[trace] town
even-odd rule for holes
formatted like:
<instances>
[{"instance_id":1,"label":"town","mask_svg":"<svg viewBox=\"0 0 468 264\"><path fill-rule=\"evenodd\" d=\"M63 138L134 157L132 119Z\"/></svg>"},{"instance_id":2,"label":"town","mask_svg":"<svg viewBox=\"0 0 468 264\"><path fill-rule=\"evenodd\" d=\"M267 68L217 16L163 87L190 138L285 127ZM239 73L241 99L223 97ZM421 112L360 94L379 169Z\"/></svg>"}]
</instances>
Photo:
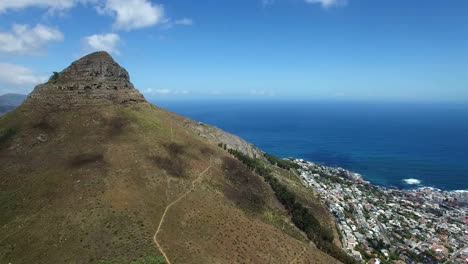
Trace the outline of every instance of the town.
<instances>
[{"instance_id":1,"label":"town","mask_svg":"<svg viewBox=\"0 0 468 264\"><path fill-rule=\"evenodd\" d=\"M468 263L468 192L450 192L428 187L411 190L405 190L376 186L364 180L360 175L341 168L334 168L298 159L292 159L299 166L300 177L322 200L336 219L336 223L344 250L361 263Z\"/></svg>"}]
</instances>

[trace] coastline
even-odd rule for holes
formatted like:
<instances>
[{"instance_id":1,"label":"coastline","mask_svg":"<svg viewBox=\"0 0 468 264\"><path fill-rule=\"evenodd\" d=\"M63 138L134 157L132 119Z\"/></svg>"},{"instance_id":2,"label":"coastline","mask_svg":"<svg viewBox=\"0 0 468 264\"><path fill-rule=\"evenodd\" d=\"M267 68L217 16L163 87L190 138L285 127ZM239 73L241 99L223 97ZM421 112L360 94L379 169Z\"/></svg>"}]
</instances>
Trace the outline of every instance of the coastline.
<instances>
[{"instance_id":1,"label":"coastline","mask_svg":"<svg viewBox=\"0 0 468 264\"><path fill-rule=\"evenodd\" d=\"M189 118L218 127L225 131L240 137L266 152L279 157L294 157L316 162L330 166L339 166L362 174L364 179L381 186L409 189L425 186L434 187L449 191L468 190L466 179L468 175L468 143L466 139L468 124L464 121L468 113L468 108L449 105L388 103L376 104L353 102L302 101L216 100L204 100L183 102L158 100L153 103ZM419 180L420 184L407 185L403 180L412 178Z\"/></svg>"},{"instance_id":2,"label":"coastline","mask_svg":"<svg viewBox=\"0 0 468 264\"><path fill-rule=\"evenodd\" d=\"M359 262L382 263L393 263L393 261L402 261L406 263L442 263L446 262L463 263L468 263L468 231L466 227L468 223L468 191L463 190L445 191L431 187L422 187L411 189L390 188L373 184L363 179L361 175L338 167L330 167L299 159L289 158L299 167L298 171L302 182L318 195L333 216L340 234L343 250Z\"/></svg>"},{"instance_id":3,"label":"coastline","mask_svg":"<svg viewBox=\"0 0 468 264\"><path fill-rule=\"evenodd\" d=\"M374 183L369 180L364 179L363 175L359 173L353 172L349 170L339 167L328 166L298 158L290 157L286 159L293 160L297 164L301 166L306 165L311 165L320 166L329 170L333 171L338 174L350 180L354 181L358 183L365 184L383 190L396 190L409 193L412 192L430 191L432 192L444 194L450 196L455 196L460 198L464 200L464 203L468 203L468 190L445 190L435 187L429 186L425 186L421 185L419 180L410 178L408 179L404 179L403 181L407 180L408 181L407 185L418 185L413 188L401 188L397 186L387 186L379 184Z\"/></svg>"}]
</instances>

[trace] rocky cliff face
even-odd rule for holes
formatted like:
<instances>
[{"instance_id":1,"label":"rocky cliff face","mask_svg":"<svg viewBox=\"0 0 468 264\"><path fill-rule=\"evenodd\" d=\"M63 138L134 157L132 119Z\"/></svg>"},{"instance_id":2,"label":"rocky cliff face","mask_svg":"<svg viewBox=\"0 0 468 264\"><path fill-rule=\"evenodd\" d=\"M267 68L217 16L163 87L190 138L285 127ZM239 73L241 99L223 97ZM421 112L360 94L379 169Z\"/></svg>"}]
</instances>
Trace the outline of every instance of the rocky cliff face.
<instances>
[{"instance_id":1,"label":"rocky cliff face","mask_svg":"<svg viewBox=\"0 0 468 264\"><path fill-rule=\"evenodd\" d=\"M252 158L260 158L264 156L264 152L259 149L241 138L235 135L226 132L216 127L210 126L203 123L191 120L187 120L183 125L193 130L196 134L205 140L213 144L225 144L228 149L234 149L241 152L246 155Z\"/></svg>"},{"instance_id":2,"label":"rocky cliff face","mask_svg":"<svg viewBox=\"0 0 468 264\"><path fill-rule=\"evenodd\" d=\"M37 86L24 103L24 107L31 106L37 109L40 108L65 110L89 106L94 106L118 104L132 104L146 102L143 96L133 85L130 81L129 75L127 71L114 61L112 57L106 52L97 52L88 55L71 64L68 68L57 74L54 74L48 82Z\"/></svg>"}]
</instances>

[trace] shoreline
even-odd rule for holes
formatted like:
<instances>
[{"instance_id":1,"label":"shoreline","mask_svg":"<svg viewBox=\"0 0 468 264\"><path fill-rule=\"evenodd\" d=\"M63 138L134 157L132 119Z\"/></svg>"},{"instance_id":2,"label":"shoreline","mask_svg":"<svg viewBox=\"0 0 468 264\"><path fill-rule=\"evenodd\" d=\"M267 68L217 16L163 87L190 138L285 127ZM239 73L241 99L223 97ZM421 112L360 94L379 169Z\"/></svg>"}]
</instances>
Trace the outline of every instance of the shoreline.
<instances>
[{"instance_id":1,"label":"shoreline","mask_svg":"<svg viewBox=\"0 0 468 264\"><path fill-rule=\"evenodd\" d=\"M384 260L391 264L395 261L402 261L406 263L440 263L456 260L456 263L468 263L468 231L465 226L468 222L468 190L445 191L431 187L422 187L411 189L390 188L373 184L363 179L361 175L338 167L330 167L300 159L291 159L298 167L299 176L303 183L313 191L327 207L329 211L334 217L340 236L344 251L358 261Z\"/></svg>"},{"instance_id":2,"label":"shoreline","mask_svg":"<svg viewBox=\"0 0 468 264\"><path fill-rule=\"evenodd\" d=\"M291 160L297 163L302 163L306 162L342 172L345 173L345 177L351 180L371 185L378 188L383 188L389 190L411 191L428 189L439 192L444 193L458 193L456 194L464 193L468 193L468 189L455 189L457 190L442 189L438 187L427 185L422 185L421 180L413 178L402 179L402 182L409 187L407 188L403 188L399 186L391 185L387 185L375 183L370 180L366 180L362 174L355 172L349 170L341 167L330 166L303 159L301 158L289 157L285 159Z\"/></svg>"},{"instance_id":3,"label":"shoreline","mask_svg":"<svg viewBox=\"0 0 468 264\"><path fill-rule=\"evenodd\" d=\"M369 180L376 185L409 189L425 186L440 188L447 191L468 190L468 186L465 180L468 175L468 155L464 149L468 149L465 133L467 127L464 121L468 113L466 108L455 110L450 107L442 107L437 106L419 107L413 104L403 107L396 102L385 104L374 104L319 102L315 103L297 102L267 102L235 100L224 102L205 100L183 103L153 100L158 105L190 118L219 128L236 135L253 144L261 150L276 156L300 158L335 167L339 166L362 174L365 180ZM407 185L402 179L415 178L422 181L421 185ZM428 119L428 113L437 113L436 117ZM431 133L433 129L439 131L438 137ZM412 133L399 134L407 130ZM413 114L407 116L406 110ZM364 114L370 118L363 119ZM428 145L426 142L438 143ZM396 125L392 120L398 120Z\"/></svg>"}]
</instances>

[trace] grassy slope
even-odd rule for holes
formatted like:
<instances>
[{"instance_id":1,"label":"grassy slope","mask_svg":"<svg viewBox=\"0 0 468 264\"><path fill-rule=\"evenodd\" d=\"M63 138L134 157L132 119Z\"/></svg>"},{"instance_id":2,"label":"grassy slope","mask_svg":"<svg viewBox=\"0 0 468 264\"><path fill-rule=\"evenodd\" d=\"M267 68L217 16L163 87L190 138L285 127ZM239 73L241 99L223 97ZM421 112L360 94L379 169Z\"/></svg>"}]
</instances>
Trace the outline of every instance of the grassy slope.
<instances>
[{"instance_id":1,"label":"grassy slope","mask_svg":"<svg viewBox=\"0 0 468 264\"><path fill-rule=\"evenodd\" d=\"M47 113L22 107L0 118L0 241L0 263L128 263L133 260L160 259L153 237L166 206L189 190L194 179L210 166L210 170L200 180L193 191L168 211L158 239L172 263L288 263L306 249L296 263L335 263L332 258L311 247L296 229L290 226L286 213L276 200L269 186L259 177L251 173L245 166L221 149L205 142L183 126L184 118L148 104L142 104L130 107L111 106L69 112ZM11 128L17 132L4 137L1 132Z\"/></svg>"}]
</instances>

